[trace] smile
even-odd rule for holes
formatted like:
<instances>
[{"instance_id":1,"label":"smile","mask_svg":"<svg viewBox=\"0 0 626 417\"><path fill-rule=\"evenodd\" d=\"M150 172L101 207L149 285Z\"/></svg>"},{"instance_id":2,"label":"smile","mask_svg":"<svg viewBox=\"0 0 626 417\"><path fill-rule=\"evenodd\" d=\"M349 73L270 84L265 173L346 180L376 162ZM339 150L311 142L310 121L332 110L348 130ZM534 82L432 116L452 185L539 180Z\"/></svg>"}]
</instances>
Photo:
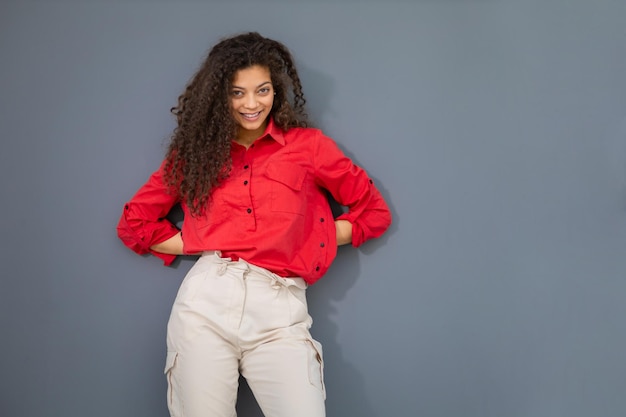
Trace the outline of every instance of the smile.
<instances>
[{"instance_id":1,"label":"smile","mask_svg":"<svg viewBox=\"0 0 626 417\"><path fill-rule=\"evenodd\" d=\"M261 113L260 110L259 112L253 113L240 113L245 119L249 119L252 120L258 117Z\"/></svg>"}]
</instances>

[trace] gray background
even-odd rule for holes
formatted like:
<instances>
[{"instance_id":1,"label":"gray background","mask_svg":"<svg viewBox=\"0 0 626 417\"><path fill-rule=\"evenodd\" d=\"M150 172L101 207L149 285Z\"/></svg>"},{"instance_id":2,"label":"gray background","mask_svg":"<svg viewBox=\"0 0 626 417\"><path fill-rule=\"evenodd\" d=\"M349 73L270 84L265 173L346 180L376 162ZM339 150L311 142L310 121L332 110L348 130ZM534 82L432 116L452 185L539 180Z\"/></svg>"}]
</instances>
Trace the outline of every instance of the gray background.
<instances>
[{"instance_id":1,"label":"gray background","mask_svg":"<svg viewBox=\"0 0 626 417\"><path fill-rule=\"evenodd\" d=\"M186 259L167 269L155 258L135 256L116 239L115 226L123 204L158 166L174 122L168 112L210 46L222 36L254 29L289 45L299 64L312 119L375 178L393 210L395 222L386 236L359 249L342 248L329 274L309 290L314 335L325 345L328 416L573 417L626 415L626 2L621 0L463 1L263 1L251 2L3 2L0 6L0 93L2 228L0 311L0 415L4 417L166 417L164 365L166 321L177 287L194 260ZM240 416L258 416L256 404L244 388L239 405Z\"/></svg>"}]
</instances>

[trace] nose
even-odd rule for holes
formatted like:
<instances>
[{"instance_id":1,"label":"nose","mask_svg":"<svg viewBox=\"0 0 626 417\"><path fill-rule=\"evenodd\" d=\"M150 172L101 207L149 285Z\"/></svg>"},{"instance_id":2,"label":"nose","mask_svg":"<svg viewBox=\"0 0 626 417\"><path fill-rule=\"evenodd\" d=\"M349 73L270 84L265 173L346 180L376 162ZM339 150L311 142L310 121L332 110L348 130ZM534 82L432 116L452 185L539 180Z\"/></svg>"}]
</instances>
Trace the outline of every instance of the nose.
<instances>
[{"instance_id":1,"label":"nose","mask_svg":"<svg viewBox=\"0 0 626 417\"><path fill-rule=\"evenodd\" d=\"M257 106L257 102L255 94L247 94L245 98L244 99L244 106L249 109L255 109Z\"/></svg>"}]
</instances>

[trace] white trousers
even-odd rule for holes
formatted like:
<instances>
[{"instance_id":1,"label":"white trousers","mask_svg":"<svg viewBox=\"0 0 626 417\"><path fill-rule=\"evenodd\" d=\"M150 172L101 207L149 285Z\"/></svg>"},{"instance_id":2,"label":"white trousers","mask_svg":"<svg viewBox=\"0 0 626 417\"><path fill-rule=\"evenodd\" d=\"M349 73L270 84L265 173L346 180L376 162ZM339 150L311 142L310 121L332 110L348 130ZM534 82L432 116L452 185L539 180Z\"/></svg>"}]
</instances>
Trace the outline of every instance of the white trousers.
<instances>
[{"instance_id":1,"label":"white trousers","mask_svg":"<svg viewBox=\"0 0 626 417\"><path fill-rule=\"evenodd\" d=\"M193 266L182 283L172 309L167 332L167 357L165 371L168 382L168 406L172 417L234 417L239 374L245 377L265 417L325 417L322 349L320 344L312 338L309 331L312 321L308 313L305 294L306 284L302 278L284 278L242 260L234 262L227 258L221 258L219 252L207 252Z\"/></svg>"}]
</instances>

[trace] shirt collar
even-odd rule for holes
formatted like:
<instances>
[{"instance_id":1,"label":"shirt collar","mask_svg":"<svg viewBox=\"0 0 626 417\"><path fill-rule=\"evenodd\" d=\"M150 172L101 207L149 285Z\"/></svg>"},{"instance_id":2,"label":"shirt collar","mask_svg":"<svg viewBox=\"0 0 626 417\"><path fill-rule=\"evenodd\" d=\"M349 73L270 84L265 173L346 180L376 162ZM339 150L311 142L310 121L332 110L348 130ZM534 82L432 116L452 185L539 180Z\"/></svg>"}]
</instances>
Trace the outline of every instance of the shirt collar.
<instances>
[{"instance_id":1,"label":"shirt collar","mask_svg":"<svg viewBox=\"0 0 626 417\"><path fill-rule=\"evenodd\" d=\"M273 117L269 116L269 120L264 133L262 137L270 137L278 143L283 146L285 145L284 133L282 129L275 124Z\"/></svg>"}]
</instances>

